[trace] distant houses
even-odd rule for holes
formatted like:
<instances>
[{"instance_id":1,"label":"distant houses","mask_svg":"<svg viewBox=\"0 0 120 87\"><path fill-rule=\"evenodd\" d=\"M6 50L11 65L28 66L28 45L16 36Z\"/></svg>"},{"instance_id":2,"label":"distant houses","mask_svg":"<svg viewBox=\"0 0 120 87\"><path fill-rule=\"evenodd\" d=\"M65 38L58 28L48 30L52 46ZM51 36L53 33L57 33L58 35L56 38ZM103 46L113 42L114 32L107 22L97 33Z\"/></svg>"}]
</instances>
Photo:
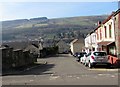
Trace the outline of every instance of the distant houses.
<instances>
[{"instance_id":1,"label":"distant houses","mask_svg":"<svg viewBox=\"0 0 120 87\"><path fill-rule=\"evenodd\" d=\"M80 38L82 39L74 39L70 44L70 49L73 55L74 54L77 52L81 52L82 51L82 47L84 47L84 39Z\"/></svg>"},{"instance_id":2,"label":"distant houses","mask_svg":"<svg viewBox=\"0 0 120 87\"><path fill-rule=\"evenodd\" d=\"M56 45L58 46L58 53L68 53L70 51L70 47L69 43L67 43L63 40L59 40L61 41L58 41Z\"/></svg>"},{"instance_id":3,"label":"distant houses","mask_svg":"<svg viewBox=\"0 0 120 87\"><path fill-rule=\"evenodd\" d=\"M34 56L36 56L37 58L40 53L40 51L38 45L34 44L32 44L28 45L25 49L25 51L30 51L31 54L32 52Z\"/></svg>"},{"instance_id":4,"label":"distant houses","mask_svg":"<svg viewBox=\"0 0 120 87\"><path fill-rule=\"evenodd\" d=\"M114 64L118 62L119 58L117 58L120 54L120 31L119 33L120 29L120 9L119 9L115 12L113 12L110 16L109 15L107 19L102 22L98 22L98 27L91 32L87 35L84 41L85 41L85 49L83 49L87 52L94 51L106 51L109 56L109 59L112 64Z\"/></svg>"},{"instance_id":5,"label":"distant houses","mask_svg":"<svg viewBox=\"0 0 120 87\"><path fill-rule=\"evenodd\" d=\"M58 47L53 45L51 46L47 46L46 48L44 44L44 48L42 43L38 41L26 42L22 41L24 42L19 42L3 43L0 47L0 51L2 55L2 66L3 72L8 69L11 69L16 68L14 69L25 66L32 64L35 64L33 63L37 62L37 58L45 57L51 55L55 55L58 51Z\"/></svg>"}]
</instances>

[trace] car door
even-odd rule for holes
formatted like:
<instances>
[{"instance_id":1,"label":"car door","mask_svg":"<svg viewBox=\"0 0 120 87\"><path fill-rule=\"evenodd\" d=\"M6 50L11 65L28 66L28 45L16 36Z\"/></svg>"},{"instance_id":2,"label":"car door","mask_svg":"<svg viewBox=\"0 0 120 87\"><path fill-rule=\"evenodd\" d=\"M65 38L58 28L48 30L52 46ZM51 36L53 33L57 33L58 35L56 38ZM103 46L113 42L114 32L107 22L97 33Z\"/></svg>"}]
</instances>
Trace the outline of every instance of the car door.
<instances>
[{"instance_id":1,"label":"car door","mask_svg":"<svg viewBox=\"0 0 120 87\"><path fill-rule=\"evenodd\" d=\"M89 54L87 55L86 56L85 62L88 64L90 59L91 53L87 53Z\"/></svg>"}]
</instances>

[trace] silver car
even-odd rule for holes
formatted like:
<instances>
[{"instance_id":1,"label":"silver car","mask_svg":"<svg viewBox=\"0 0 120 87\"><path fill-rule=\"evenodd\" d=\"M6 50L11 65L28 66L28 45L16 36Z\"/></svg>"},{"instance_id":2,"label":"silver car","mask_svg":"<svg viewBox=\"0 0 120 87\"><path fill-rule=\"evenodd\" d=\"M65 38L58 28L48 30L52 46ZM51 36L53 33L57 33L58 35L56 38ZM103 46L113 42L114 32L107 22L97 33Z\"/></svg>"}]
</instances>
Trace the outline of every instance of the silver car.
<instances>
[{"instance_id":1,"label":"silver car","mask_svg":"<svg viewBox=\"0 0 120 87\"><path fill-rule=\"evenodd\" d=\"M80 62L83 64L85 64L85 60L87 56L87 54L85 54L80 58Z\"/></svg>"},{"instance_id":2,"label":"silver car","mask_svg":"<svg viewBox=\"0 0 120 87\"><path fill-rule=\"evenodd\" d=\"M111 65L108 61L108 57L106 52L102 51L95 51L90 53L89 53L86 58L85 61L85 66L88 66L90 68L94 67L96 65L103 65L104 64L110 66Z\"/></svg>"}]
</instances>

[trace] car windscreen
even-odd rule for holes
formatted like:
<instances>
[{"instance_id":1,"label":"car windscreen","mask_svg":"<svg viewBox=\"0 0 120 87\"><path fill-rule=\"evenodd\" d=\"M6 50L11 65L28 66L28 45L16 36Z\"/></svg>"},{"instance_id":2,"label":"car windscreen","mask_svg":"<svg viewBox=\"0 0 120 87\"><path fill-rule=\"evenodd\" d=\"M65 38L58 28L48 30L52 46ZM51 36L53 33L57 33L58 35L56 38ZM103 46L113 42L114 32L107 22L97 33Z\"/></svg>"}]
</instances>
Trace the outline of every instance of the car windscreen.
<instances>
[{"instance_id":1,"label":"car windscreen","mask_svg":"<svg viewBox=\"0 0 120 87\"><path fill-rule=\"evenodd\" d=\"M105 56L108 55L104 52L94 52L93 54L96 56Z\"/></svg>"},{"instance_id":2,"label":"car windscreen","mask_svg":"<svg viewBox=\"0 0 120 87\"><path fill-rule=\"evenodd\" d=\"M82 57L87 53L81 52L77 54L80 55Z\"/></svg>"}]
</instances>

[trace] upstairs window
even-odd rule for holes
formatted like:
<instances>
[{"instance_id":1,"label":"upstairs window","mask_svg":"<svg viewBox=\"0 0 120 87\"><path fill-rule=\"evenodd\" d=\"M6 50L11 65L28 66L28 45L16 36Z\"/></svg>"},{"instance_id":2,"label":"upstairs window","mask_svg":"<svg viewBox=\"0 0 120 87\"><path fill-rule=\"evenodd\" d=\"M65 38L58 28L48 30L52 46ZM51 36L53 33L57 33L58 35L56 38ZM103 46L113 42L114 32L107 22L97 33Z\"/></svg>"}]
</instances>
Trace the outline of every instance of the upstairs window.
<instances>
[{"instance_id":1,"label":"upstairs window","mask_svg":"<svg viewBox=\"0 0 120 87\"><path fill-rule=\"evenodd\" d=\"M109 36L111 39L112 36L111 25L109 25Z\"/></svg>"},{"instance_id":2,"label":"upstairs window","mask_svg":"<svg viewBox=\"0 0 120 87\"><path fill-rule=\"evenodd\" d=\"M97 30L97 40L99 40L99 35Z\"/></svg>"},{"instance_id":3,"label":"upstairs window","mask_svg":"<svg viewBox=\"0 0 120 87\"><path fill-rule=\"evenodd\" d=\"M107 31L106 26L104 26L105 32L105 38L107 38Z\"/></svg>"}]
</instances>

